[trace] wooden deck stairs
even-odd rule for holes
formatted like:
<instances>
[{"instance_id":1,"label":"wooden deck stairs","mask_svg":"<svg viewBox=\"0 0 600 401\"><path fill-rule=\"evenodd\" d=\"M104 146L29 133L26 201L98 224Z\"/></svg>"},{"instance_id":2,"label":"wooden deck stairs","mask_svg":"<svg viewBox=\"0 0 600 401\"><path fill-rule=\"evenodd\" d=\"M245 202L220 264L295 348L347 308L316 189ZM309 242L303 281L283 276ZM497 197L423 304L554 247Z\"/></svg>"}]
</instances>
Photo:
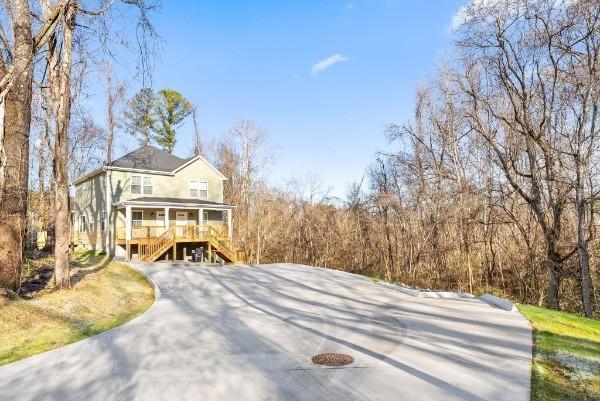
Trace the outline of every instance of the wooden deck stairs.
<instances>
[{"instance_id":1,"label":"wooden deck stairs","mask_svg":"<svg viewBox=\"0 0 600 401\"><path fill-rule=\"evenodd\" d=\"M211 250L227 263L245 263L246 255L243 250L237 249L231 239L211 226L171 226L166 229L164 233L155 238L149 238L139 243L138 249L139 261L153 262L179 242L206 242Z\"/></svg>"}]
</instances>

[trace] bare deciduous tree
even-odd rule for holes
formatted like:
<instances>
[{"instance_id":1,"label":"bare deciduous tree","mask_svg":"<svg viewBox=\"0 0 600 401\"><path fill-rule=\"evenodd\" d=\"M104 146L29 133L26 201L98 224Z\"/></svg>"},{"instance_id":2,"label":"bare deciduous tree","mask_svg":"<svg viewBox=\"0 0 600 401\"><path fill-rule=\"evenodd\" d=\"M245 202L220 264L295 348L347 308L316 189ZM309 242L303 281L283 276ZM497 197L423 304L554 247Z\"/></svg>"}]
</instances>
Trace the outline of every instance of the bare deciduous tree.
<instances>
[{"instance_id":1,"label":"bare deciduous tree","mask_svg":"<svg viewBox=\"0 0 600 401\"><path fill-rule=\"evenodd\" d=\"M10 17L13 32L12 47L7 47L8 38L3 38L4 52L0 56L0 76L3 80L3 85L0 85L0 107L2 108L0 130L0 286L7 287L13 290L18 290L20 286L21 270L27 215L27 200L29 165L29 140L30 132L34 44L32 34L31 14L28 0L12 0L4 3L5 10ZM8 62L4 58L5 53L10 56Z\"/></svg>"}]
</instances>

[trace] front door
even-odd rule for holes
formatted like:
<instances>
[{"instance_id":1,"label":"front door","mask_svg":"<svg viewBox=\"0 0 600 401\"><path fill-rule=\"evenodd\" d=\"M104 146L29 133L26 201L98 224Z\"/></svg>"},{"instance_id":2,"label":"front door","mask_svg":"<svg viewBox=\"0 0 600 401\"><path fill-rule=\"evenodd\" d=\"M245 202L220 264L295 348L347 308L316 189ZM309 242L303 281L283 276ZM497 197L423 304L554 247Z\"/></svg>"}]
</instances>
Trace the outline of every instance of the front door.
<instances>
[{"instance_id":1,"label":"front door","mask_svg":"<svg viewBox=\"0 0 600 401\"><path fill-rule=\"evenodd\" d=\"M176 225L187 225L187 212L176 212Z\"/></svg>"},{"instance_id":2,"label":"front door","mask_svg":"<svg viewBox=\"0 0 600 401\"><path fill-rule=\"evenodd\" d=\"M156 226L164 226L165 224L165 215L164 211L157 211L156 214Z\"/></svg>"},{"instance_id":3,"label":"front door","mask_svg":"<svg viewBox=\"0 0 600 401\"><path fill-rule=\"evenodd\" d=\"M186 232L187 231L185 226L187 225L187 212L176 212L176 233L177 237L187 237Z\"/></svg>"}]
</instances>

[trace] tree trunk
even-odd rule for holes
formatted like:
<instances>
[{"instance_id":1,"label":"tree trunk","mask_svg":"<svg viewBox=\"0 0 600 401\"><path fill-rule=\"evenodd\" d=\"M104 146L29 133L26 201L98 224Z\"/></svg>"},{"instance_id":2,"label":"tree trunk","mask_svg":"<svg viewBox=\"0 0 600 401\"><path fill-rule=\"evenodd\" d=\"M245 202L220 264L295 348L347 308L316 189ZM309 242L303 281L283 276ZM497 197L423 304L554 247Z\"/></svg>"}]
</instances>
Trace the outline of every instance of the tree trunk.
<instances>
[{"instance_id":1,"label":"tree trunk","mask_svg":"<svg viewBox=\"0 0 600 401\"><path fill-rule=\"evenodd\" d=\"M553 250L554 246L552 244L548 244L549 249L548 252L548 263L549 265L547 270L548 274L548 294L546 300L546 307L558 310L560 309L560 290L562 270L562 263L560 260L560 256Z\"/></svg>"},{"instance_id":2,"label":"tree trunk","mask_svg":"<svg viewBox=\"0 0 600 401\"><path fill-rule=\"evenodd\" d=\"M260 264L260 259L262 250L261 247L261 235L260 224L257 224L257 243L256 248L257 246L256 253L256 264Z\"/></svg>"},{"instance_id":3,"label":"tree trunk","mask_svg":"<svg viewBox=\"0 0 600 401\"><path fill-rule=\"evenodd\" d=\"M73 31L75 24L75 5L71 2L66 6L63 24L62 57L60 65L56 103L56 136L54 154L55 203L55 283L58 288L70 288L70 233L71 229L69 203L68 156L68 133L70 118L71 97L70 85L72 58Z\"/></svg>"},{"instance_id":4,"label":"tree trunk","mask_svg":"<svg viewBox=\"0 0 600 401\"><path fill-rule=\"evenodd\" d=\"M108 166L112 161L113 142L114 132L114 127L115 123L114 118L114 97L112 83L112 72L111 67L112 66L108 65L106 74L107 82L107 123L108 132L107 141L106 159L105 161Z\"/></svg>"},{"instance_id":5,"label":"tree trunk","mask_svg":"<svg viewBox=\"0 0 600 401\"><path fill-rule=\"evenodd\" d=\"M577 174L576 191L576 204L578 220L577 223L577 247L580 265L580 277L581 295L584 315L589 318L592 318L593 292L593 286L590 273L588 245L586 235L586 204L584 196L584 188L581 170L579 167Z\"/></svg>"},{"instance_id":6,"label":"tree trunk","mask_svg":"<svg viewBox=\"0 0 600 401\"><path fill-rule=\"evenodd\" d=\"M198 156L201 152L200 131L197 119L197 106L193 104L192 108L192 112L194 131L194 142L195 140L194 149L194 156Z\"/></svg>"},{"instance_id":7,"label":"tree trunk","mask_svg":"<svg viewBox=\"0 0 600 401\"><path fill-rule=\"evenodd\" d=\"M11 82L12 86L8 92L4 101L3 133L0 137L2 150L5 160L0 160L2 177L0 177L0 286L18 291L20 287L21 271L27 220L27 204L29 161L29 145L33 67L33 47L31 17L28 0L12 0L13 9L14 53Z\"/></svg>"}]
</instances>

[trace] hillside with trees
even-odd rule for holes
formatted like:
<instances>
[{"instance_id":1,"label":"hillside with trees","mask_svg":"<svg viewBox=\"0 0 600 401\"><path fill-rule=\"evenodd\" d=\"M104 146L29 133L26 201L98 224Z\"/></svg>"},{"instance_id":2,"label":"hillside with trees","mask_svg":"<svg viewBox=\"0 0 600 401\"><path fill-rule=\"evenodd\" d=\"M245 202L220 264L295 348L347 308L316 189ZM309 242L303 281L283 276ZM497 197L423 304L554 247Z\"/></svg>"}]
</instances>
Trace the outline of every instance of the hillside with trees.
<instances>
[{"instance_id":1,"label":"hillside with trees","mask_svg":"<svg viewBox=\"0 0 600 401\"><path fill-rule=\"evenodd\" d=\"M151 83L151 61L159 38L149 18L158 5L148 1L98 2L96 9L75 1L13 1L5 5L7 30L2 32L0 68L1 87L5 111L0 153L0 233L0 251L0 282L4 288L19 291L25 235L35 227L55 233L55 282L58 287L69 287L69 182L112 159L115 141L133 135L142 143L156 142L171 153L177 140L176 130L192 116L195 138L186 145L190 155L202 152L229 178L225 187L226 201L237 206L234 215L235 238L248 253L250 263L293 262L344 270L417 287L495 293L520 302L580 313L591 318L600 316L598 281L600 276L600 246L597 239L599 135L600 125L600 5L596 0L558 1L553 0L474 2L463 9L452 52L416 91L411 121L391 121L385 134L388 144L375 156L363 177L356 177L343 199L330 197L326 177L290 177L289 185L274 185L268 178L275 164L267 130L252 120L240 120L216 141L203 141L198 126L201 112L180 93L170 89L154 90ZM132 47L138 60L137 92L111 75L112 45L124 43L118 26L126 17L136 21L137 44ZM97 65L106 84L106 121L95 121L86 107L86 92L90 81L98 78Z\"/></svg>"},{"instance_id":2,"label":"hillside with trees","mask_svg":"<svg viewBox=\"0 0 600 401\"><path fill-rule=\"evenodd\" d=\"M227 199L238 206L236 217L237 234L254 263L292 262L346 270L423 288L499 293L519 302L564 309L596 317L600 316L598 285L600 270L597 235L600 102L600 5L595 1L560 2L548 1L503 1L499 2L477 2L465 9L454 53L416 92L413 120L390 125L386 135L389 145L380 151L363 178L348 188L345 199L332 199L320 181L296 182L286 188L274 188L265 180L270 153L263 130L248 122L240 122L216 146L214 161L228 177Z\"/></svg>"}]
</instances>

